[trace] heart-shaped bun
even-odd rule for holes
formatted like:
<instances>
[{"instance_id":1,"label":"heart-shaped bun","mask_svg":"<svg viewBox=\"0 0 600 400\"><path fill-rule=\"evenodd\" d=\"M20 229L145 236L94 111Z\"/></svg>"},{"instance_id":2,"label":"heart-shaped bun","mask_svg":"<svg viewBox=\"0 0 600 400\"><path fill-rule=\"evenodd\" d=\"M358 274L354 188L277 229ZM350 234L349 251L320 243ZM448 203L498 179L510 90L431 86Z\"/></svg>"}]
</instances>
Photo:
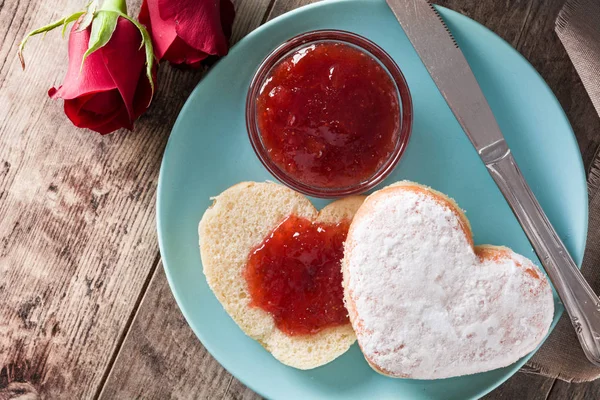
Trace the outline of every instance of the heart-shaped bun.
<instances>
[{"instance_id":1,"label":"heart-shaped bun","mask_svg":"<svg viewBox=\"0 0 600 400\"><path fill-rule=\"evenodd\" d=\"M505 247L487 246L474 246L468 221L455 202L439 192L411 182L401 182L371 194L358 211L349 229L342 266L345 301L359 344L366 359L375 370L387 376L421 379L437 379L477 373L510 365L536 348L545 336L553 318L554 306L552 292L546 276L529 260Z\"/></svg>"},{"instance_id":2,"label":"heart-shaped bun","mask_svg":"<svg viewBox=\"0 0 600 400\"><path fill-rule=\"evenodd\" d=\"M350 221L364 200L363 196L356 196L336 201L318 212L306 197L284 186L273 183L243 182L228 189L214 199L214 203L205 213L199 225L200 248L205 277L210 287L227 312L248 336L256 340L284 364L300 369L311 369L330 362L348 350L356 339L350 323L327 328L315 334L290 336L278 329L271 314L258 307L251 306L251 296L244 272L251 252L287 217L294 216L325 224L334 224L344 221Z\"/></svg>"}]
</instances>

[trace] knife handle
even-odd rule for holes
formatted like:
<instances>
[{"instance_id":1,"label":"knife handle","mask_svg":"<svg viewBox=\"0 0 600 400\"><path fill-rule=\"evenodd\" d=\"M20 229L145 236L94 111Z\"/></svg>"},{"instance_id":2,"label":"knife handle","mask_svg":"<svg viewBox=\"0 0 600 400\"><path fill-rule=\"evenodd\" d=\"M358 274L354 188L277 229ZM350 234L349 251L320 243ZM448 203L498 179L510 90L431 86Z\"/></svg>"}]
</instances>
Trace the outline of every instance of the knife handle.
<instances>
[{"instance_id":1,"label":"knife handle","mask_svg":"<svg viewBox=\"0 0 600 400\"><path fill-rule=\"evenodd\" d=\"M503 194L523 228L542 264L560 297L575 329L584 352L589 361L600 367L600 301L579 270L560 239L522 175L510 151L506 147L506 152L501 157L485 164Z\"/></svg>"}]
</instances>

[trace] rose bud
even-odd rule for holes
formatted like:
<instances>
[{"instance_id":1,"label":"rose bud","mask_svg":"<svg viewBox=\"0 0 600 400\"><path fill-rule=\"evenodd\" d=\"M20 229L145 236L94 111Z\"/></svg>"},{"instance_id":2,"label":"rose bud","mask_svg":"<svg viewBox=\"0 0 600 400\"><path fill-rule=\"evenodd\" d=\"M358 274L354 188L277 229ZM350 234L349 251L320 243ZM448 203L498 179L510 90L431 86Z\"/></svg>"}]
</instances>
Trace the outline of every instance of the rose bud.
<instances>
[{"instance_id":1,"label":"rose bud","mask_svg":"<svg viewBox=\"0 0 600 400\"><path fill-rule=\"evenodd\" d=\"M75 22L70 32L68 46L69 63L67 73L61 86L50 89L48 93L51 98L64 98L64 112L75 126L90 129L104 135L122 128L133 130L133 122L148 108L153 95L156 75L152 45L149 34L143 26L127 15L125 0L106 0L99 9L97 1L91 2L86 11L76 13L30 33L24 38L19 48L19 55L23 68L25 68L22 51L29 37L63 26L64 33L69 23Z\"/></svg>"},{"instance_id":2,"label":"rose bud","mask_svg":"<svg viewBox=\"0 0 600 400\"><path fill-rule=\"evenodd\" d=\"M151 34L156 55L159 60L166 60L176 65L187 65L194 68L200 67L202 61L211 55L220 56L226 55L228 51L228 40L230 36L235 13L234 6L230 0L143 0L138 20L147 27Z\"/></svg>"}]
</instances>

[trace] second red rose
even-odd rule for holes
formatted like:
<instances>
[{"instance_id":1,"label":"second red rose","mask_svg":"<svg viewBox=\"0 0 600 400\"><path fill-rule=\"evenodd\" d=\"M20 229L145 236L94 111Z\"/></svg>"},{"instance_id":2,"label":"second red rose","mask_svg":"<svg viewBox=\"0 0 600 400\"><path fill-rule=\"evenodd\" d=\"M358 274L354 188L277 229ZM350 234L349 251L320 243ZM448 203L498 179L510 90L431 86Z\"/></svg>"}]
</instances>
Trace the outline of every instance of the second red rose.
<instances>
[{"instance_id":1,"label":"second red rose","mask_svg":"<svg viewBox=\"0 0 600 400\"><path fill-rule=\"evenodd\" d=\"M168 61L174 64L184 64L197 68L206 57L213 55L222 56L228 53L228 39L231 34L231 29L235 14L234 7L231 0L144 0L142 6L139 17L139 21L144 24L151 33L155 52L158 59Z\"/></svg>"}]
</instances>

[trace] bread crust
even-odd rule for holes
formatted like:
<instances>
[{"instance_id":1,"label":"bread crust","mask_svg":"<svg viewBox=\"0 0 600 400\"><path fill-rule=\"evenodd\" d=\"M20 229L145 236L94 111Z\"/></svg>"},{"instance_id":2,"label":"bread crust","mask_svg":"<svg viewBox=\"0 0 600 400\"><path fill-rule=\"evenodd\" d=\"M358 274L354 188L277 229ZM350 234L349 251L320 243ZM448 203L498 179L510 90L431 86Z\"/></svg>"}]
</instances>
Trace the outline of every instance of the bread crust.
<instances>
[{"instance_id":1,"label":"bread crust","mask_svg":"<svg viewBox=\"0 0 600 400\"><path fill-rule=\"evenodd\" d=\"M356 214L350 227L346 244L345 255L342 264L344 295L345 304L348 311L350 319L359 339L358 343L368 364L377 372L383 375L396 378L414 378L410 373L394 373L385 369L365 353L360 340L361 334L366 333L358 314L355 297L349 285L350 276L349 261L352 256L352 246L349 242L356 228L366 216L373 212L373 205L376 200L394 193L399 190L408 191L424 194L450 210L458 219L462 230L464 234L480 261L491 260L512 259L518 267L525 268L525 272L549 287L548 281L544 274L539 271L536 266L528 260L528 265L524 265L513 257L517 256L509 248L502 246L484 245L474 246L470 224L464 212L454 200L442 193L423 185L408 181L402 181L388 186L369 195ZM553 301L548 305L550 315L553 315ZM415 377L419 379L430 379L421 377Z\"/></svg>"},{"instance_id":2,"label":"bread crust","mask_svg":"<svg viewBox=\"0 0 600 400\"><path fill-rule=\"evenodd\" d=\"M300 369L311 369L328 363L347 351L357 338L350 324L325 329L313 335L290 336L277 329L270 314L257 307L250 307L250 295L243 273L250 252L288 216L294 215L321 223L335 223L351 219L364 200L364 196L353 196L333 202L318 212L306 197L284 186L268 182L242 182L231 187L215 198L212 206L205 212L199 225L200 250L205 276L210 287L226 311L247 335L256 340L277 359L288 366Z\"/></svg>"}]
</instances>

